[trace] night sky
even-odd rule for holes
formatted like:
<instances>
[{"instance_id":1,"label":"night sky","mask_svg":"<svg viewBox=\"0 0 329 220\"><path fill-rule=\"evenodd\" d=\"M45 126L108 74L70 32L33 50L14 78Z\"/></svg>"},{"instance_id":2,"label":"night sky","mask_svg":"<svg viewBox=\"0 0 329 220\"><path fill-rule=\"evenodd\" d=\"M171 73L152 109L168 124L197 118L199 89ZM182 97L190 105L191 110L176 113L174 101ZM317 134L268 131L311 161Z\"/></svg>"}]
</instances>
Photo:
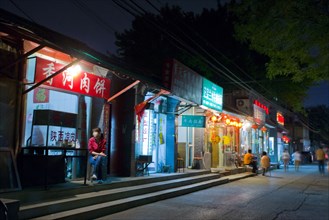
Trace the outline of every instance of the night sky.
<instances>
[{"instance_id":1,"label":"night sky","mask_svg":"<svg viewBox=\"0 0 329 220\"><path fill-rule=\"evenodd\" d=\"M45 1L39 0L27 0L23 1L13 0L0 0L0 7L18 15L27 18L18 8L14 6L13 2L29 16L35 22L61 33L81 41L85 43L92 48L100 52L115 54L116 52L114 32L121 32L125 29L130 28L130 24L133 19L131 15L124 11L110 0L76 1L78 0L49 0ZM201 12L203 8L216 8L218 0L156 0L151 2L159 8L167 3L171 5L179 5L185 11L193 11L197 13ZM305 107L320 105L327 105L329 108L329 82L323 82L316 86L311 88L305 100ZM156 13L152 8L145 3L144 7L152 12ZM144 1L138 1L139 4Z\"/></svg>"}]
</instances>

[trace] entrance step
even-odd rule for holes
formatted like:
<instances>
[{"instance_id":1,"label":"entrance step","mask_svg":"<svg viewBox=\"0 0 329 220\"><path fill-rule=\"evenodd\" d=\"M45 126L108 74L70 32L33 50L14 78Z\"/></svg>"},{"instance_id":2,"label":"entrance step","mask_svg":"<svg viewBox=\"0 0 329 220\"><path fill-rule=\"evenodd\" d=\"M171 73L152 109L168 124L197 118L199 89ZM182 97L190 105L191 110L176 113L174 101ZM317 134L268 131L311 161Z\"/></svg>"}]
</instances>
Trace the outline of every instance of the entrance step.
<instances>
[{"instance_id":1,"label":"entrance step","mask_svg":"<svg viewBox=\"0 0 329 220\"><path fill-rule=\"evenodd\" d=\"M196 175L184 177L186 176L177 175L179 178L167 180L161 182L155 181L148 183L150 181L146 181L145 180L146 184L140 184L132 185L127 183L127 182L131 183L136 181L130 181L118 183L113 186L110 184L107 185L107 189L94 192L72 195L68 197L60 199L61 198L55 196L56 200L40 201L40 199L38 203L23 205L21 207L19 215L21 219L29 219L37 216L44 215L54 212L59 212L63 211L77 208L83 206L88 206L96 204L125 198L154 192L168 189L183 186L214 179L219 179L220 176L217 174L211 174L206 174Z\"/></svg>"},{"instance_id":2,"label":"entrance step","mask_svg":"<svg viewBox=\"0 0 329 220\"><path fill-rule=\"evenodd\" d=\"M212 179L214 180L209 180L184 186L163 190L157 192L142 194L144 195L135 196L117 200L79 208L61 212L39 217L34 219L83 219L93 219L125 210L131 208L170 198L175 197L214 186L226 183L230 180L227 179Z\"/></svg>"}]
</instances>

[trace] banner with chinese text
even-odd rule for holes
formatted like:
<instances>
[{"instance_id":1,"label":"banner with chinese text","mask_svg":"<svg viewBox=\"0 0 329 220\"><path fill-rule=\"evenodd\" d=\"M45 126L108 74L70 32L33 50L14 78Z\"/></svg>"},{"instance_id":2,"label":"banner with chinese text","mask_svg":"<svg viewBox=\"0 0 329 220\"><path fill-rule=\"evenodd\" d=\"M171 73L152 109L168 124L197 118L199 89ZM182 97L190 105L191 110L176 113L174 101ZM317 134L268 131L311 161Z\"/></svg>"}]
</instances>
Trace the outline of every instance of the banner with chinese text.
<instances>
[{"instance_id":1,"label":"banner with chinese text","mask_svg":"<svg viewBox=\"0 0 329 220\"><path fill-rule=\"evenodd\" d=\"M45 82L43 85L65 90L89 96L92 96L107 99L110 97L110 80L106 78L82 71L74 76L67 71L63 71L54 77ZM64 65L37 57L35 77L35 83L38 83L59 70L64 67Z\"/></svg>"}]
</instances>

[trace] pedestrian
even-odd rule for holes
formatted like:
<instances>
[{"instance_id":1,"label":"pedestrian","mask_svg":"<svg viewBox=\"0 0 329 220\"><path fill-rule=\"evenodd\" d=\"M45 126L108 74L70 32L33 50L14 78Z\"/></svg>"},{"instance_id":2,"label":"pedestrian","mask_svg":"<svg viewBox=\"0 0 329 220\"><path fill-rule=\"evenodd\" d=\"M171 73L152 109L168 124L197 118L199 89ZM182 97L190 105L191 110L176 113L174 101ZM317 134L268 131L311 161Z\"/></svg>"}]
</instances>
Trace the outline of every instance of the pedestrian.
<instances>
[{"instance_id":1,"label":"pedestrian","mask_svg":"<svg viewBox=\"0 0 329 220\"><path fill-rule=\"evenodd\" d=\"M106 141L101 133L101 129L99 128L95 128L91 130L93 131L92 136L89 140L88 142L89 158L89 162L91 165L91 182L98 180L98 183L102 183L102 179L103 177L99 174L100 168L104 163L104 159L107 155L105 154L106 150Z\"/></svg>"},{"instance_id":2,"label":"pedestrian","mask_svg":"<svg viewBox=\"0 0 329 220\"><path fill-rule=\"evenodd\" d=\"M319 171L322 176L324 176L324 165L325 157L325 153L321 145L316 151L316 158L318 162Z\"/></svg>"},{"instance_id":3,"label":"pedestrian","mask_svg":"<svg viewBox=\"0 0 329 220\"><path fill-rule=\"evenodd\" d=\"M289 153L287 149L285 149L282 155L282 159L284 164L284 170L285 172L288 170L289 160L290 162L290 157Z\"/></svg>"},{"instance_id":4,"label":"pedestrian","mask_svg":"<svg viewBox=\"0 0 329 220\"><path fill-rule=\"evenodd\" d=\"M297 149L293 155L294 155L293 159L294 158L295 171L299 171L299 167L301 162L301 154Z\"/></svg>"},{"instance_id":5,"label":"pedestrian","mask_svg":"<svg viewBox=\"0 0 329 220\"><path fill-rule=\"evenodd\" d=\"M244 157L244 163L245 165L249 165L252 166L252 172L257 174L257 163L254 159L254 154L253 156L252 152L250 148L248 151L249 152L245 154Z\"/></svg>"},{"instance_id":6,"label":"pedestrian","mask_svg":"<svg viewBox=\"0 0 329 220\"><path fill-rule=\"evenodd\" d=\"M262 152L261 163L262 171L263 171L262 175L264 176L266 172L270 169L270 158L268 157L266 152L264 151Z\"/></svg>"}]
</instances>

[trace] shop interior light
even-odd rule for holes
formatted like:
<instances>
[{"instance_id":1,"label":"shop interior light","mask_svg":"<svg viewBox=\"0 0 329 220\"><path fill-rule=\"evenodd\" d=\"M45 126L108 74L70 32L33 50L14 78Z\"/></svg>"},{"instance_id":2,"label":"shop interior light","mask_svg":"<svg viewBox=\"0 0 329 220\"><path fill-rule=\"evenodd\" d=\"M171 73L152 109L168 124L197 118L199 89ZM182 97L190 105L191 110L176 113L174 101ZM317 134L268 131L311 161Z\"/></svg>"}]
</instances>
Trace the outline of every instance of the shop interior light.
<instances>
[{"instance_id":1,"label":"shop interior light","mask_svg":"<svg viewBox=\"0 0 329 220\"><path fill-rule=\"evenodd\" d=\"M231 120L227 118L226 121L225 119L226 124L230 124Z\"/></svg>"}]
</instances>

